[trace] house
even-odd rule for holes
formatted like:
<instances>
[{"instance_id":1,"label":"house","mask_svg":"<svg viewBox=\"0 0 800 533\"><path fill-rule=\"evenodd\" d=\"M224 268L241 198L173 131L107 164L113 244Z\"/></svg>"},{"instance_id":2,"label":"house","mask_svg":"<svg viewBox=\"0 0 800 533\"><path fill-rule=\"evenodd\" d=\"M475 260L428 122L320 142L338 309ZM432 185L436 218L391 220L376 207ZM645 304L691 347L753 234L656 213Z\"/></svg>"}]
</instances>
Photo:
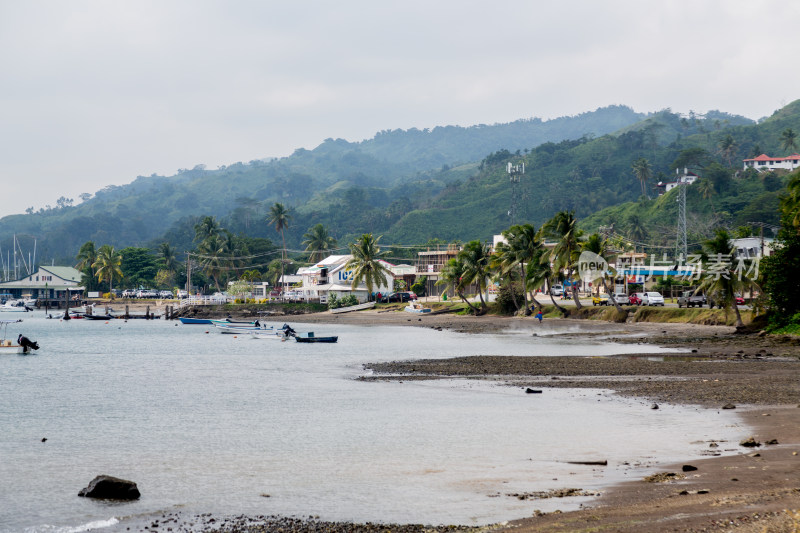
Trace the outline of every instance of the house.
<instances>
[{"instance_id":1,"label":"house","mask_svg":"<svg viewBox=\"0 0 800 533\"><path fill-rule=\"evenodd\" d=\"M442 291L444 290L442 286L437 286L436 283L441 277L442 270L449 260L455 258L458 254L460 250L460 246L453 244L431 247L424 251L418 252L415 268L415 276L426 276L426 293L430 296L440 296Z\"/></svg>"},{"instance_id":2,"label":"house","mask_svg":"<svg viewBox=\"0 0 800 533\"><path fill-rule=\"evenodd\" d=\"M676 173L677 177L675 181L667 182L658 182L656 186L660 191L659 195L663 194L680 185L690 185L694 183L699 179L698 175L690 171L684 167L682 175L678 169L676 169Z\"/></svg>"},{"instance_id":3,"label":"house","mask_svg":"<svg viewBox=\"0 0 800 533\"><path fill-rule=\"evenodd\" d=\"M774 238L750 237L738 238L731 241L735 250L732 254L738 259L753 259L771 255L773 248Z\"/></svg>"},{"instance_id":4,"label":"house","mask_svg":"<svg viewBox=\"0 0 800 533\"><path fill-rule=\"evenodd\" d=\"M365 282L360 284L353 289L352 284L354 270L345 268L352 255L333 255L325 258L316 264L308 267L300 268L296 273L301 279L302 300L311 301L318 301L325 304L331 294L336 294L337 298L353 294L361 304L369 299L369 295ZM391 292L394 280L393 276L389 274L386 285L374 287L372 292L385 294ZM380 260L384 267L390 270L396 265Z\"/></svg>"},{"instance_id":5,"label":"house","mask_svg":"<svg viewBox=\"0 0 800 533\"><path fill-rule=\"evenodd\" d=\"M50 306L57 307L60 303L78 296L83 292L84 287L80 286L82 274L75 268L67 266L40 266L37 271L32 274L14 281L0 283L0 293L10 294L14 298L34 298L40 301L48 301Z\"/></svg>"},{"instance_id":6,"label":"house","mask_svg":"<svg viewBox=\"0 0 800 533\"><path fill-rule=\"evenodd\" d=\"M743 169L753 168L759 171L769 171L781 169L790 171L800 167L800 154L796 153L786 157L772 157L762 154L752 159L747 159L743 160Z\"/></svg>"}]
</instances>

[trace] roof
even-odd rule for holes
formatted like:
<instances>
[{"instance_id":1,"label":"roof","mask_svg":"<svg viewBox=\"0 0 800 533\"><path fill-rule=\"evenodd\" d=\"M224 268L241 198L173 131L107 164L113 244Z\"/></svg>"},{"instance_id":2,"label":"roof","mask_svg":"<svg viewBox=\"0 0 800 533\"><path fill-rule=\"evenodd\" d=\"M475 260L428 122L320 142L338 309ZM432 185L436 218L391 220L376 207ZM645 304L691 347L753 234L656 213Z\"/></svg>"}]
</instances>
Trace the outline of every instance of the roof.
<instances>
[{"instance_id":1,"label":"roof","mask_svg":"<svg viewBox=\"0 0 800 533\"><path fill-rule=\"evenodd\" d=\"M750 159L745 159L742 161L779 161L796 160L800 159L800 154L795 153L791 155L786 157L772 157L765 155L767 154L762 154L754 158Z\"/></svg>"},{"instance_id":2,"label":"roof","mask_svg":"<svg viewBox=\"0 0 800 533\"><path fill-rule=\"evenodd\" d=\"M65 266L40 266L39 269L50 273L64 280L68 281L81 282L82 273L73 267Z\"/></svg>"}]
</instances>

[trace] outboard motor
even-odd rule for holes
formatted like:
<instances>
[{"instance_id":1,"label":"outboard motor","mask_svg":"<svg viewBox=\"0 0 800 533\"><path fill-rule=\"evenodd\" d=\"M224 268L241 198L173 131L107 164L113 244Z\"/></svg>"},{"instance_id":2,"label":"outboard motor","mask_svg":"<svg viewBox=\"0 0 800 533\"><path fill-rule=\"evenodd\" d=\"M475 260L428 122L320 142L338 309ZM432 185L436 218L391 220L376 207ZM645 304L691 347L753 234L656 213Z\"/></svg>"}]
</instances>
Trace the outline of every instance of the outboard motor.
<instances>
[{"instance_id":1,"label":"outboard motor","mask_svg":"<svg viewBox=\"0 0 800 533\"><path fill-rule=\"evenodd\" d=\"M39 346L36 341L32 341L26 337L20 334L18 337L18 343L23 349L23 353L28 353L32 350L38 350Z\"/></svg>"},{"instance_id":2,"label":"outboard motor","mask_svg":"<svg viewBox=\"0 0 800 533\"><path fill-rule=\"evenodd\" d=\"M285 336L294 336L296 335L296 331L287 324L284 324L282 328L283 331Z\"/></svg>"}]
</instances>

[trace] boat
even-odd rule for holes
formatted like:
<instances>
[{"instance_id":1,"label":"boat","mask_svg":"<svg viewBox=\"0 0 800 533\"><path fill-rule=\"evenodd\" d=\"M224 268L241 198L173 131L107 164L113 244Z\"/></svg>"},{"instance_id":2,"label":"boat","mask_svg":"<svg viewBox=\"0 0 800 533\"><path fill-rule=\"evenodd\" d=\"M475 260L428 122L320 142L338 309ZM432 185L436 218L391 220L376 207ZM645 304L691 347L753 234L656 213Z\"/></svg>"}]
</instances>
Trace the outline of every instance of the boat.
<instances>
[{"instance_id":1,"label":"boat","mask_svg":"<svg viewBox=\"0 0 800 533\"><path fill-rule=\"evenodd\" d=\"M368 302L351 306L344 307L332 309L329 312L332 314L337 314L368 309L375 307L376 302L372 301L373 302Z\"/></svg>"},{"instance_id":2,"label":"boat","mask_svg":"<svg viewBox=\"0 0 800 533\"><path fill-rule=\"evenodd\" d=\"M27 312L32 310L25 306L24 302L20 300L10 300L0 306L0 312Z\"/></svg>"},{"instance_id":3,"label":"boat","mask_svg":"<svg viewBox=\"0 0 800 533\"><path fill-rule=\"evenodd\" d=\"M190 318L188 317L179 317L180 322L184 324L211 324L213 323L211 319Z\"/></svg>"},{"instance_id":4,"label":"boat","mask_svg":"<svg viewBox=\"0 0 800 533\"><path fill-rule=\"evenodd\" d=\"M421 303L415 302L410 302L404 309L404 311L412 313L429 313L433 310L430 308L425 308Z\"/></svg>"},{"instance_id":5,"label":"boat","mask_svg":"<svg viewBox=\"0 0 800 533\"><path fill-rule=\"evenodd\" d=\"M0 337L0 353L4 354L13 353L26 353L23 347L10 339L6 339L6 331L9 324L22 322L21 318L13 320L0 320L0 326L2 329L2 334Z\"/></svg>"},{"instance_id":6,"label":"boat","mask_svg":"<svg viewBox=\"0 0 800 533\"><path fill-rule=\"evenodd\" d=\"M83 318L90 320L110 320L115 318L117 318L111 315L102 315L86 314L82 316L85 317Z\"/></svg>"},{"instance_id":7,"label":"boat","mask_svg":"<svg viewBox=\"0 0 800 533\"><path fill-rule=\"evenodd\" d=\"M274 332L274 328L271 326L245 326L229 325L214 323L214 326L219 329L222 334L241 334L265 332Z\"/></svg>"},{"instance_id":8,"label":"boat","mask_svg":"<svg viewBox=\"0 0 800 533\"><path fill-rule=\"evenodd\" d=\"M224 319L211 319L210 322L216 324L232 326L247 327L254 326L252 327L257 327L256 321L238 321L228 318Z\"/></svg>"},{"instance_id":9,"label":"boat","mask_svg":"<svg viewBox=\"0 0 800 533\"><path fill-rule=\"evenodd\" d=\"M313 332L308 332L305 336L299 335L294 335L295 341L303 343L336 343L338 340L338 336L315 336Z\"/></svg>"}]
</instances>

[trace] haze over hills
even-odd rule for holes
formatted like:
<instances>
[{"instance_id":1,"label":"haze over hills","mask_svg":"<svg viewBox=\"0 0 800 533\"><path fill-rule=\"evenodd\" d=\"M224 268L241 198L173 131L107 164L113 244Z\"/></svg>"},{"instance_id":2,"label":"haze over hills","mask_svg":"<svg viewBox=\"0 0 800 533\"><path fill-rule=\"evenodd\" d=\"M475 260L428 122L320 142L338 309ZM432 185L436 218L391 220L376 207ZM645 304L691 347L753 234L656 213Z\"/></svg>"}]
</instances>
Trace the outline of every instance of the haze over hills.
<instances>
[{"instance_id":1,"label":"haze over hills","mask_svg":"<svg viewBox=\"0 0 800 533\"><path fill-rule=\"evenodd\" d=\"M77 206L68 205L24 215L13 215L0 220L1 247L8 251L13 233L31 242L35 237L42 262L69 263L85 241L117 246L154 245L166 238L180 250L192 248L193 226L200 216L215 215L228 230L274 239L278 236L263 219L270 205L278 200L293 210L293 217L286 234L287 245L297 248L304 232L313 224L324 223L341 244L366 231L385 235L383 242L420 243L433 238L465 240L488 237L509 226L510 189L504 167L508 161L527 162L519 204L518 221L542 222L560 209L574 209L580 217L638 198L639 187L631 171L632 160L647 156L655 172L670 173L669 166L684 147L707 146L712 154L720 135L740 135L739 152L746 153L757 141L767 152L779 143L769 122L799 126L798 114L792 104L758 126L752 120L715 111L700 117L682 117L667 110L650 114L637 113L625 106L612 106L575 116L545 121L531 119L505 124L385 131L363 142L328 139L313 150L300 149L287 158L239 162L211 171L199 165L170 176L139 177L127 186L109 186Z\"/></svg>"}]
</instances>

